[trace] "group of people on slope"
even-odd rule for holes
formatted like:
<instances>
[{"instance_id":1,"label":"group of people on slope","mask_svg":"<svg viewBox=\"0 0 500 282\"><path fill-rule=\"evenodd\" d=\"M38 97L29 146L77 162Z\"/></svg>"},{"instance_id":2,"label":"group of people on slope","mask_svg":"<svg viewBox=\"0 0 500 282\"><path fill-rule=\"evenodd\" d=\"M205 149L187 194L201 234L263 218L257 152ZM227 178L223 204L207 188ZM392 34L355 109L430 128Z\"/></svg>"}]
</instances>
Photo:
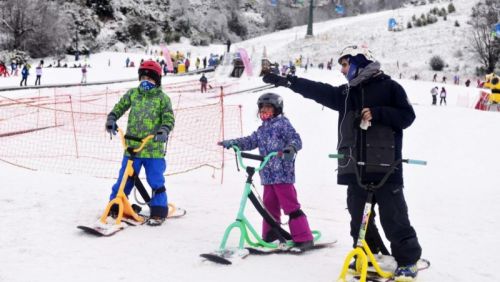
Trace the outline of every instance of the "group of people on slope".
<instances>
[{"instance_id":1,"label":"group of people on slope","mask_svg":"<svg viewBox=\"0 0 500 282\"><path fill-rule=\"evenodd\" d=\"M440 103L439 104L440 106L444 103L445 106L447 104L446 100L447 94L445 87L442 87L440 93L439 91L439 87L437 86L436 86L431 89L432 103L432 105L436 105L437 104L437 100L438 92L439 92L440 99Z\"/></svg>"},{"instance_id":2,"label":"group of people on slope","mask_svg":"<svg viewBox=\"0 0 500 282\"><path fill-rule=\"evenodd\" d=\"M342 51L338 59L342 73L347 79L348 83L336 87L291 75L285 77L269 72L262 77L264 82L288 88L331 109L339 112L338 129L339 135L338 152L362 162L385 161L394 162L402 158L403 130L411 125L415 119L415 113L402 86L381 71L380 64L366 47L359 46L349 46ZM235 144L243 150L258 149L261 156L276 151L283 151L283 157L271 159L264 169L260 171L261 182L264 187L263 204L275 220L279 222L282 209L289 218L289 226L292 239L296 247L306 252L314 246L313 236L305 212L301 209L295 186L295 156L302 148L301 138L284 113L284 100L279 94L267 93L257 99L258 114L263 123L251 135L237 139L223 140L218 144L229 149ZM175 122L170 99L161 89L161 66L153 61L146 61L139 66L139 86L131 89L123 96L108 115L105 127L110 134L116 134L118 119L130 109L126 135L141 137L154 133L154 142L149 143L135 158L134 168L137 173L144 166L147 180L154 192L150 203L151 215L146 224L155 226L163 223L168 213L168 201L163 174L166 168L165 151L166 142ZM390 243L391 251L398 265L394 275L396 281L407 281L416 277L418 272L417 264L422 252L415 229L410 224L405 196L401 162L380 188L374 191L374 203L378 204L382 227ZM338 184L347 186L347 207L351 216L350 233L355 247L368 193L359 183L355 172L358 168L362 183L379 183L387 172L382 167L361 167L348 159L339 160L337 180ZM389 253L385 247L372 216L368 224L366 241L373 253ZM115 197L129 157L127 151L124 156L118 179L112 189L110 200ZM262 238L269 242L276 240L276 234L265 220L262 226ZM386 148L393 148L381 156L366 144L376 143ZM124 192L129 195L133 186L133 180L129 179Z\"/></svg>"}]
</instances>

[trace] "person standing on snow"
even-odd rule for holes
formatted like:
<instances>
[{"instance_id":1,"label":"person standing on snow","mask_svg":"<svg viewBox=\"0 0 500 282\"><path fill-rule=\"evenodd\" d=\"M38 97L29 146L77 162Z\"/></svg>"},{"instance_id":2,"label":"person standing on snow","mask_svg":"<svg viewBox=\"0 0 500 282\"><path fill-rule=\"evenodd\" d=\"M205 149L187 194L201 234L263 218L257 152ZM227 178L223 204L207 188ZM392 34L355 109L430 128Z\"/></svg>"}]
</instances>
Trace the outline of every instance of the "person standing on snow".
<instances>
[{"instance_id":1,"label":"person standing on snow","mask_svg":"<svg viewBox=\"0 0 500 282\"><path fill-rule=\"evenodd\" d=\"M440 107L444 101L445 106L447 105L446 100L447 93L444 87L441 88L440 97Z\"/></svg>"},{"instance_id":2,"label":"person standing on snow","mask_svg":"<svg viewBox=\"0 0 500 282\"><path fill-rule=\"evenodd\" d=\"M42 66L41 64L37 66L35 70L36 74L35 86L38 85L42 84L41 83L42 70Z\"/></svg>"},{"instance_id":3,"label":"person standing on snow","mask_svg":"<svg viewBox=\"0 0 500 282\"><path fill-rule=\"evenodd\" d=\"M185 67L185 71L188 72L189 72L190 62L190 61L187 57L184 62Z\"/></svg>"},{"instance_id":4,"label":"person standing on snow","mask_svg":"<svg viewBox=\"0 0 500 282\"><path fill-rule=\"evenodd\" d=\"M137 153L133 164L134 170L138 175L142 167L145 167L146 178L153 191L151 200L149 204L150 210L150 217L146 223L151 226L161 225L165 220L168 214L168 199L166 194L164 173L167 165L165 159L168 136L173 129L175 121L170 98L161 90L161 66L152 60L148 60L141 64L138 71L140 83L139 87L130 89L119 101L108 115L104 128L111 134L116 134L117 130L116 121L130 109L126 134L142 139L149 135L154 133L154 139L147 143L142 151ZM130 154L125 152L117 181L112 188L110 200L114 199L118 191ZM134 185L134 178L128 178L124 191L128 197ZM136 147L141 143L134 140L126 139L127 146ZM112 214L118 212L118 205L113 205L110 212Z\"/></svg>"},{"instance_id":5,"label":"person standing on snow","mask_svg":"<svg viewBox=\"0 0 500 282\"><path fill-rule=\"evenodd\" d=\"M23 82L24 82L24 86L27 86L27 79L29 75L29 70L27 64L25 64L22 69L21 73L22 79L20 83L20 86L23 86Z\"/></svg>"},{"instance_id":6,"label":"person standing on snow","mask_svg":"<svg viewBox=\"0 0 500 282\"><path fill-rule=\"evenodd\" d=\"M230 39L227 39L226 43L227 49L227 53L231 52L230 51L231 43Z\"/></svg>"},{"instance_id":7,"label":"person standing on snow","mask_svg":"<svg viewBox=\"0 0 500 282\"><path fill-rule=\"evenodd\" d=\"M200 58L198 57L197 56L195 63L196 70L198 70L200 66L201 62Z\"/></svg>"},{"instance_id":8,"label":"person standing on snow","mask_svg":"<svg viewBox=\"0 0 500 282\"><path fill-rule=\"evenodd\" d=\"M439 88L436 85L435 87L431 89L432 101L432 105L436 105L437 101L437 97Z\"/></svg>"},{"instance_id":9,"label":"person standing on snow","mask_svg":"<svg viewBox=\"0 0 500 282\"><path fill-rule=\"evenodd\" d=\"M275 93L267 93L260 96L257 102L259 115L263 124L249 136L236 139L219 142L224 148L229 149L235 144L243 151L259 149L260 155L264 156L272 152L283 151L283 157L273 157L260 173L261 182L264 187L263 203L265 207L276 221L280 223L281 209L289 216L289 228L295 247L303 251L309 250L314 246L313 237L306 217L297 199L297 193L293 184L295 180L295 155L302 147L302 142L300 136L295 130L288 119L283 114L283 98ZM273 242L279 238L269 224L264 219L262 230L262 238L267 242Z\"/></svg>"},{"instance_id":10,"label":"person standing on snow","mask_svg":"<svg viewBox=\"0 0 500 282\"><path fill-rule=\"evenodd\" d=\"M282 77L270 73L263 77L263 82L287 87L296 92L321 104L339 112L338 130L339 134L338 149L340 154L354 157L357 161L383 163L391 163L402 158L403 130L411 125L415 118L415 113L402 86L380 70L380 64L366 47L348 46L342 50L338 60L341 70L349 83L336 87L294 76ZM396 281L406 280L416 278L418 271L417 264L422 252L415 229L410 224L407 207L403 192L403 181L402 166L401 163L382 186L374 192L374 200L379 206L380 220L387 238L390 242L392 253L398 265L393 275ZM351 216L350 231L355 247L358 236L368 192L358 185L354 170L360 169L363 183L380 183L388 168L380 167L359 167L348 158L339 159L338 184L347 185L347 206ZM378 232L373 222L367 229L366 241L375 254L379 248ZM374 142L387 149L384 154L378 153L366 145Z\"/></svg>"}]
</instances>

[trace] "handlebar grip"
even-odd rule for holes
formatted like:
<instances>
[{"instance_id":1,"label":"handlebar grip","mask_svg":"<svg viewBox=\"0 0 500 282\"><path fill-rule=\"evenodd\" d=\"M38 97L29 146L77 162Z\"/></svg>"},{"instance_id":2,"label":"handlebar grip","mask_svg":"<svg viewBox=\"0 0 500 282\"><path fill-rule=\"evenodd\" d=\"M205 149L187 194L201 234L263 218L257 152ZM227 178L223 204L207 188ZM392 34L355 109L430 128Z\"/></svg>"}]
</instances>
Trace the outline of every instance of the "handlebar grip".
<instances>
[{"instance_id":1,"label":"handlebar grip","mask_svg":"<svg viewBox=\"0 0 500 282\"><path fill-rule=\"evenodd\" d=\"M262 161L264 160L264 157L259 155L252 154L243 152L241 152L241 156L242 158L246 158L255 160Z\"/></svg>"},{"instance_id":2,"label":"handlebar grip","mask_svg":"<svg viewBox=\"0 0 500 282\"><path fill-rule=\"evenodd\" d=\"M423 165L427 165L427 161L419 160L408 159L407 162L408 164Z\"/></svg>"},{"instance_id":3,"label":"handlebar grip","mask_svg":"<svg viewBox=\"0 0 500 282\"><path fill-rule=\"evenodd\" d=\"M346 156L343 154L329 154L329 156L328 154L329 158L335 158L342 159Z\"/></svg>"}]
</instances>

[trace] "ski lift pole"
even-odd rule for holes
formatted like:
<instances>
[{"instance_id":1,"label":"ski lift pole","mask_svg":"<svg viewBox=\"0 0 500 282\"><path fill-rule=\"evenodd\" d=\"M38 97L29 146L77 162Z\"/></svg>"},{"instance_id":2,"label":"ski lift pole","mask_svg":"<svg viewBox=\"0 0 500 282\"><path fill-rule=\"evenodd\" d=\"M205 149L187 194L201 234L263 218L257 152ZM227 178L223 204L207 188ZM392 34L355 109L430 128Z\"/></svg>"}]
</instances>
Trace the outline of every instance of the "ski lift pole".
<instances>
[{"instance_id":1,"label":"ski lift pole","mask_svg":"<svg viewBox=\"0 0 500 282\"><path fill-rule=\"evenodd\" d=\"M358 166L373 166L388 167L388 170L378 184L368 183L370 184L363 184L357 166L354 170L357 182L359 186L367 190L368 194L364 209L356 247L348 253L344 262L341 273L336 281L341 282L347 282L346 277L351 259L356 257L356 272L360 273L359 282L366 282L367 277L368 263L370 261L378 275L383 278L391 278L394 273L383 271L381 268L370 249L365 239L366 234L373 204L373 195L376 190L385 184L390 175L392 174L399 164L404 163L419 165L426 165L427 161L408 159L399 159L391 164L379 163L369 163L358 161L351 155L347 156L343 154L330 154L329 157L340 159L347 158Z\"/></svg>"},{"instance_id":2,"label":"ski lift pole","mask_svg":"<svg viewBox=\"0 0 500 282\"><path fill-rule=\"evenodd\" d=\"M312 37L313 35L313 7L314 1L312 0L310 0L309 15L308 19L308 23L306 37Z\"/></svg>"}]
</instances>

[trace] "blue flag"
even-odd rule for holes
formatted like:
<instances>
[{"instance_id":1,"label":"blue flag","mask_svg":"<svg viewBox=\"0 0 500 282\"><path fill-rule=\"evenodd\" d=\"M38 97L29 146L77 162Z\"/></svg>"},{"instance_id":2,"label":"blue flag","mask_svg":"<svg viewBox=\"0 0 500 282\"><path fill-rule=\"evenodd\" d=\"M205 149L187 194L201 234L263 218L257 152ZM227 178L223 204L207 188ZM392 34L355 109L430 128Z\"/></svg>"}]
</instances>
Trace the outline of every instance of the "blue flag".
<instances>
[{"instance_id":1,"label":"blue flag","mask_svg":"<svg viewBox=\"0 0 500 282\"><path fill-rule=\"evenodd\" d=\"M278 2L278 0L271 0L271 5L273 6L277 6Z\"/></svg>"},{"instance_id":2,"label":"blue flag","mask_svg":"<svg viewBox=\"0 0 500 282\"><path fill-rule=\"evenodd\" d=\"M388 22L388 26L389 30L391 30L395 28L397 24L396 20L394 18L390 18Z\"/></svg>"},{"instance_id":3,"label":"blue flag","mask_svg":"<svg viewBox=\"0 0 500 282\"><path fill-rule=\"evenodd\" d=\"M344 6L342 5L336 5L335 10L337 14L343 15L345 11L344 10Z\"/></svg>"}]
</instances>

